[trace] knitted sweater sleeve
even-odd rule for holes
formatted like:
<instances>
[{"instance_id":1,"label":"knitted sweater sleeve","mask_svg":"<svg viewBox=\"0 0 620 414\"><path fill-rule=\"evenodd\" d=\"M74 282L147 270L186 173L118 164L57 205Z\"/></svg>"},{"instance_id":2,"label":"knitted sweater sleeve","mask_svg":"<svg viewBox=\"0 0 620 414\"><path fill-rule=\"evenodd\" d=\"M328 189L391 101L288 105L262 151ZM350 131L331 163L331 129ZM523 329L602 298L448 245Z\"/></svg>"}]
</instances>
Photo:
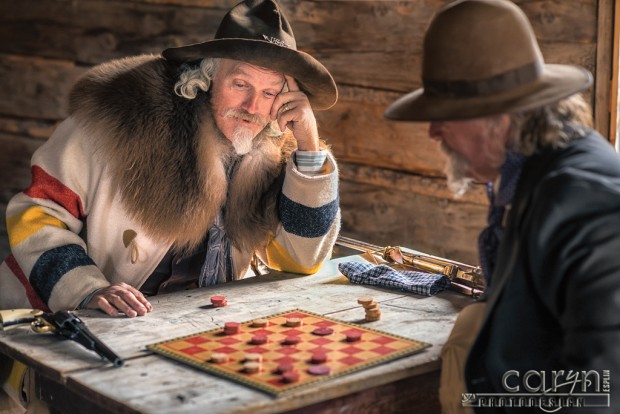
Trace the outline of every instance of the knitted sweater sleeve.
<instances>
[{"instance_id":1,"label":"knitted sweater sleeve","mask_svg":"<svg viewBox=\"0 0 620 414\"><path fill-rule=\"evenodd\" d=\"M84 222L88 214L88 194L99 173L91 152L79 137L73 121L69 119L59 125L53 136L34 153L31 164L32 182L28 188L11 199L7 208L7 225L11 254L0 267L0 308L29 307L47 310L74 309L92 290L110 285L88 254L86 244L80 235L84 229Z\"/></svg>"},{"instance_id":2,"label":"knitted sweater sleeve","mask_svg":"<svg viewBox=\"0 0 620 414\"><path fill-rule=\"evenodd\" d=\"M328 154L323 174L311 176L301 173L292 160L288 163L281 196L278 207L281 222L275 236L263 252L259 252L259 256L271 269L303 274L311 274L318 271L324 260L329 257L340 228L340 213L338 193L338 172L336 163L332 155Z\"/></svg>"}]
</instances>

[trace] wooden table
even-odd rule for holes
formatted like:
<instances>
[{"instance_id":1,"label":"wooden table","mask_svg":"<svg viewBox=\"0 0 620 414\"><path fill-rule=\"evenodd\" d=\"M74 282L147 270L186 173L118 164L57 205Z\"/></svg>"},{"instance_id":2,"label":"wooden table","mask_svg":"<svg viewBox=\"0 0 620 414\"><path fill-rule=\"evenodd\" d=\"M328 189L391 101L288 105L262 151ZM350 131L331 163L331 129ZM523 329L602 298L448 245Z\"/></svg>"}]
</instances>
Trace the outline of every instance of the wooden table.
<instances>
[{"instance_id":1,"label":"wooden table","mask_svg":"<svg viewBox=\"0 0 620 414\"><path fill-rule=\"evenodd\" d=\"M74 342L60 340L52 335L32 333L25 325L0 334L0 351L37 369L43 400L63 412L74 413L252 413L358 413L439 412L437 398L441 348L448 336L459 309L472 302L471 298L449 291L443 292L434 297L425 297L394 291L350 284L337 270L337 264L342 261L361 260L357 255L329 260L316 275L302 276L276 272L228 284L152 297L153 312L144 318L111 318L96 311L80 311L79 315L94 334L126 361L122 368L115 368ZM296 308L307 310L347 322L364 323L364 309L355 301L361 295L372 295L380 304L382 315L381 321L366 323L368 327L430 343L431 347L419 353L301 389L283 397L275 397L244 385L209 374L146 351L145 345L220 327L227 321L244 321ZM228 307L211 308L209 298L217 293L228 297Z\"/></svg>"}]
</instances>

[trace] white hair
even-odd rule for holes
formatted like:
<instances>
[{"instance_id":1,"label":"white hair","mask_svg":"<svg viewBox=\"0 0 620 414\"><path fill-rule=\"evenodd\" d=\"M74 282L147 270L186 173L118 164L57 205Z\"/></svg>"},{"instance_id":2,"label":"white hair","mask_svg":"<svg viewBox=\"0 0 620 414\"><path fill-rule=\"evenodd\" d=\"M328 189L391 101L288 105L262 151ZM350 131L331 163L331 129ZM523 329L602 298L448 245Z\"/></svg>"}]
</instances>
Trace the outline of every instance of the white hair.
<instances>
[{"instance_id":1,"label":"white hair","mask_svg":"<svg viewBox=\"0 0 620 414\"><path fill-rule=\"evenodd\" d=\"M185 64L182 67L182 71L177 82L174 87L174 90L177 95L189 99L195 99L199 90L206 92L209 90L215 73L219 65L220 59L218 58L203 58L198 67Z\"/></svg>"}]
</instances>

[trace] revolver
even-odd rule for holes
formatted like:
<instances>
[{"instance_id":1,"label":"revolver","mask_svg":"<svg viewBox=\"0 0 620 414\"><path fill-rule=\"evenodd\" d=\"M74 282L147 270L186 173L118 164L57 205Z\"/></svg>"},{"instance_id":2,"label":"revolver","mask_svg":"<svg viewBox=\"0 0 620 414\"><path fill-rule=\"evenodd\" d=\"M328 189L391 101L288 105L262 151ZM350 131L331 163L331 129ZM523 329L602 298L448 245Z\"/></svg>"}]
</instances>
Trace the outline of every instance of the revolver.
<instances>
[{"instance_id":1,"label":"revolver","mask_svg":"<svg viewBox=\"0 0 620 414\"><path fill-rule=\"evenodd\" d=\"M74 341L80 344L86 348L95 352L103 359L107 360L117 367L123 366L124 360L117 355L95 336L90 331L83 321L70 311L59 311L51 313L46 313L40 310L26 309L0 310L0 331L3 331L11 327L22 324L30 324L32 330L38 333L44 333L51 332L57 335Z\"/></svg>"}]
</instances>

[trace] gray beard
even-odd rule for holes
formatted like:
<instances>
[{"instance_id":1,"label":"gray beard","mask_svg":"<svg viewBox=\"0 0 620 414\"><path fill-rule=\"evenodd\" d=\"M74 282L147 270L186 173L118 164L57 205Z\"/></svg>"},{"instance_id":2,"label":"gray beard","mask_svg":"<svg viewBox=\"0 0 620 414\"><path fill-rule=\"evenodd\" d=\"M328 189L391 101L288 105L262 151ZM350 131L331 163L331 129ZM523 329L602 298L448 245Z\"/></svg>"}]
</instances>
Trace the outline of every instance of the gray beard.
<instances>
[{"instance_id":1,"label":"gray beard","mask_svg":"<svg viewBox=\"0 0 620 414\"><path fill-rule=\"evenodd\" d=\"M470 189L474 179L465 176L469 166L467 161L457 153L447 146L442 141L441 146L442 152L446 155L447 161L443 171L446 174L448 187L452 193L459 197L465 194Z\"/></svg>"},{"instance_id":2,"label":"gray beard","mask_svg":"<svg viewBox=\"0 0 620 414\"><path fill-rule=\"evenodd\" d=\"M253 141L256 136L253 136L251 130L242 126L238 126L234 131L232 145L238 155L243 155L248 153L252 149ZM267 123L265 127L261 132L272 138L277 138L283 135L276 122L272 121Z\"/></svg>"}]
</instances>

